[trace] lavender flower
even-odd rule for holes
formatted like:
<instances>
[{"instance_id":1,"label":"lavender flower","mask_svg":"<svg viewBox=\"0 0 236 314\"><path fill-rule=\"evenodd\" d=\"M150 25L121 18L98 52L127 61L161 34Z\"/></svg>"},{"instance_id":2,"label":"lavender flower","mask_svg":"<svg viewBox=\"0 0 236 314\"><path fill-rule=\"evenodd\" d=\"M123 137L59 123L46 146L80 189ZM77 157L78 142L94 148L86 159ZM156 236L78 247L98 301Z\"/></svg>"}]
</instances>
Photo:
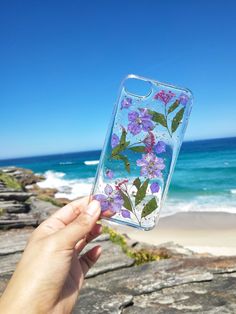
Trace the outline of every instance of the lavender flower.
<instances>
[{"instance_id":1,"label":"lavender flower","mask_svg":"<svg viewBox=\"0 0 236 314\"><path fill-rule=\"evenodd\" d=\"M180 104L183 104L181 105L186 106L187 102L188 104L189 98L186 94L182 93L181 95L180 93L179 100Z\"/></svg>"},{"instance_id":2,"label":"lavender flower","mask_svg":"<svg viewBox=\"0 0 236 314\"><path fill-rule=\"evenodd\" d=\"M120 140L118 136L114 133L113 135L112 133L111 142L111 147L114 148L119 144Z\"/></svg>"},{"instance_id":3,"label":"lavender flower","mask_svg":"<svg viewBox=\"0 0 236 314\"><path fill-rule=\"evenodd\" d=\"M151 120L152 116L148 113L147 109L140 108L139 111L140 112L134 111L129 112L128 116L128 120L131 122L128 125L128 130L134 135L135 135L139 134L142 130L145 131L149 131L153 129L154 127L153 123Z\"/></svg>"},{"instance_id":4,"label":"lavender flower","mask_svg":"<svg viewBox=\"0 0 236 314\"><path fill-rule=\"evenodd\" d=\"M125 109L124 108L128 109L132 104L132 99L130 98L124 98L121 102L121 109Z\"/></svg>"},{"instance_id":5,"label":"lavender flower","mask_svg":"<svg viewBox=\"0 0 236 314\"><path fill-rule=\"evenodd\" d=\"M158 177L162 177L162 174L161 169L162 171L165 167L164 161L163 159L156 156L155 154L151 153L146 153L148 154L143 154L141 159L138 159L136 162L137 166L140 166L141 168L141 173L140 171L141 176L144 176L149 178L150 179Z\"/></svg>"},{"instance_id":6,"label":"lavender flower","mask_svg":"<svg viewBox=\"0 0 236 314\"><path fill-rule=\"evenodd\" d=\"M165 142L161 141L157 141L159 142L154 146L154 151L158 154L165 152L166 152L166 146Z\"/></svg>"},{"instance_id":7,"label":"lavender flower","mask_svg":"<svg viewBox=\"0 0 236 314\"><path fill-rule=\"evenodd\" d=\"M114 175L114 173L111 169L107 169L105 173L107 178L112 179Z\"/></svg>"},{"instance_id":8,"label":"lavender flower","mask_svg":"<svg viewBox=\"0 0 236 314\"><path fill-rule=\"evenodd\" d=\"M153 182L150 186L150 187L152 193L157 193L159 191L160 187L158 183L157 182Z\"/></svg>"},{"instance_id":9,"label":"lavender flower","mask_svg":"<svg viewBox=\"0 0 236 314\"><path fill-rule=\"evenodd\" d=\"M130 218L130 211L126 210L121 210L121 215L125 218Z\"/></svg>"},{"instance_id":10,"label":"lavender flower","mask_svg":"<svg viewBox=\"0 0 236 314\"><path fill-rule=\"evenodd\" d=\"M163 90L161 90L161 91L157 93L154 97L154 99L162 101L165 105L174 97L175 97L175 94L170 91L167 92Z\"/></svg>"},{"instance_id":11,"label":"lavender flower","mask_svg":"<svg viewBox=\"0 0 236 314\"><path fill-rule=\"evenodd\" d=\"M100 202L101 208L102 211L106 211L109 210L115 213L120 212L124 202L123 199L120 194L119 191L113 189L111 185L107 184L104 189L105 195L103 194L98 194L93 196L94 199Z\"/></svg>"}]
</instances>

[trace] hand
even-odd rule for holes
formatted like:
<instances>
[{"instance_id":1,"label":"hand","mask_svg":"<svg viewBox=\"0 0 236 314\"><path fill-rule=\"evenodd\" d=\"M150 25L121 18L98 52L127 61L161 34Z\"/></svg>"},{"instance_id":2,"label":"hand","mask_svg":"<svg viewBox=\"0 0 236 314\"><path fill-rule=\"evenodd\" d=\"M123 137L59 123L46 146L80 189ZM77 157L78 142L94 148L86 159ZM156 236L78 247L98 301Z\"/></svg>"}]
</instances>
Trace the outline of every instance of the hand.
<instances>
[{"instance_id":1,"label":"hand","mask_svg":"<svg viewBox=\"0 0 236 314\"><path fill-rule=\"evenodd\" d=\"M23 314L34 313L70 313L75 303L87 272L97 260L101 253L101 247L97 245L86 253L78 257L85 245L101 233L101 225L96 223L100 215L100 206L98 201L94 200L89 203L89 198L83 198L72 202L59 210L35 229L28 243L20 261L0 301L0 312L5 314L12 313Z\"/></svg>"}]
</instances>

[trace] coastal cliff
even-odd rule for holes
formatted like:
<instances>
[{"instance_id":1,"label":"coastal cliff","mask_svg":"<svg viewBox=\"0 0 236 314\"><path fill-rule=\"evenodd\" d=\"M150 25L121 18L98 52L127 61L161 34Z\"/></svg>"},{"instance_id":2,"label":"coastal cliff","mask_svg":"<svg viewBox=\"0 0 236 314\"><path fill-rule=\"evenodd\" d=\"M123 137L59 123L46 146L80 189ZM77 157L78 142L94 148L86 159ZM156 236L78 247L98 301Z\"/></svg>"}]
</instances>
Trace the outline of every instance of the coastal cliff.
<instances>
[{"instance_id":1,"label":"coastal cliff","mask_svg":"<svg viewBox=\"0 0 236 314\"><path fill-rule=\"evenodd\" d=\"M129 239L127 236L119 234L106 226L104 232L95 242L99 242L104 250L97 264L87 273L87 279L73 313L122 313L126 314L141 313L236 313L236 256L212 256L208 254L198 254L177 244L170 242L154 246L149 245ZM36 185L44 177L35 175L32 171L14 167L0 168L0 293L2 293L20 258L29 236L36 226L61 206L69 201L65 199L54 199L55 189L41 189ZM88 250L93 243L88 245Z\"/></svg>"}]
</instances>

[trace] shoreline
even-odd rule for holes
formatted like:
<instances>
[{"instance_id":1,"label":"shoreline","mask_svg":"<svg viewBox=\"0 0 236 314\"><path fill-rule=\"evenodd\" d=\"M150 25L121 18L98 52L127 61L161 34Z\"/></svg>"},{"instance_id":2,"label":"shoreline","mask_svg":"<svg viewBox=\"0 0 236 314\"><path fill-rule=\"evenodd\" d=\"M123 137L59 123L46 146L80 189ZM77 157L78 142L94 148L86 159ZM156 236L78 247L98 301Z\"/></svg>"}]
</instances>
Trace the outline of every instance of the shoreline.
<instances>
[{"instance_id":1,"label":"shoreline","mask_svg":"<svg viewBox=\"0 0 236 314\"><path fill-rule=\"evenodd\" d=\"M220 255L236 255L236 214L216 211L202 212L193 211L191 212L181 212L160 218L156 228L150 231L142 231L135 229L112 224L112 228L121 233L125 233L133 240L150 244L157 245L173 242L198 253L208 253L219 256ZM68 203L68 199L62 198L55 199L55 194L59 191L55 188L40 188L37 182L44 182L45 177L36 175L31 171L26 169L13 167L1 168L2 174L2 178L0 178L0 189L6 199L1 202L1 228L9 228L26 226L30 225L35 226L48 215L51 213L51 209L60 207ZM30 200L30 205L26 201Z\"/></svg>"},{"instance_id":2,"label":"shoreline","mask_svg":"<svg viewBox=\"0 0 236 314\"><path fill-rule=\"evenodd\" d=\"M150 231L142 231L124 227L115 227L119 231L125 233L133 240L144 242L148 244L159 245L169 242L173 242L183 246L197 253L209 253L218 256L222 255L225 256L231 256L236 255L236 214L222 212L184 212L160 218L156 228Z\"/></svg>"}]
</instances>

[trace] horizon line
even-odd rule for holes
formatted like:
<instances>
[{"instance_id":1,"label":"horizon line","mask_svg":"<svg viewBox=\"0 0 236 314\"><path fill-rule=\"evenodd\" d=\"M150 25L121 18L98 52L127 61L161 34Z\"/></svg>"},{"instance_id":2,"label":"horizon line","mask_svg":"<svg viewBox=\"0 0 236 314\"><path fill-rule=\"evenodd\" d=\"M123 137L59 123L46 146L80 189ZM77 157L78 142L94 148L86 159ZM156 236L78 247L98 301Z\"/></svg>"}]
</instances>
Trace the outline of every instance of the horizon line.
<instances>
[{"instance_id":1,"label":"horizon line","mask_svg":"<svg viewBox=\"0 0 236 314\"><path fill-rule=\"evenodd\" d=\"M91 149L79 151L63 152L54 153L39 155L31 155L16 157L0 158L0 162L2 162L12 160L18 160L18 159L43 157L53 156L62 155L82 153L92 152L101 151L102 149L103 148L99 148L95 149ZM208 141L225 139L229 139L236 138L236 136L231 136L229 137L222 137L212 138L189 140L184 140L183 143L193 142L204 141Z\"/></svg>"}]
</instances>

